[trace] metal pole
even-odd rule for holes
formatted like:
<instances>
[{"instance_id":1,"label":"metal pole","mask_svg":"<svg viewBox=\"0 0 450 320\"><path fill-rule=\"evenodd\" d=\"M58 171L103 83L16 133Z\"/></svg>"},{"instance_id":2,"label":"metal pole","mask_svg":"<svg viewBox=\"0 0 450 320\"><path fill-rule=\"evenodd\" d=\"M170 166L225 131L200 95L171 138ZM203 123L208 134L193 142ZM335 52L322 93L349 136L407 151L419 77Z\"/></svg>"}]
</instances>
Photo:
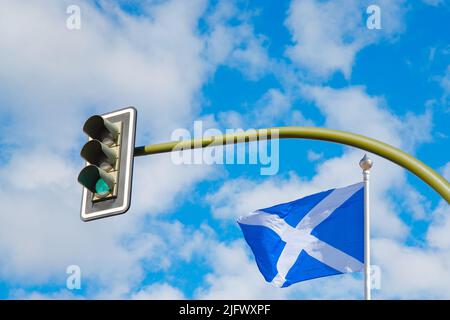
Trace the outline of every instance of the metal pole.
<instances>
[{"instance_id":1,"label":"metal pole","mask_svg":"<svg viewBox=\"0 0 450 320\"><path fill-rule=\"evenodd\" d=\"M144 146L135 148L134 156L141 156L175 151L182 149L188 149L201 148L234 143L253 141L260 139L271 139L271 133L276 132L278 138L294 138L320 140L334 142L359 148L378 155L403 167L417 176L431 187L438 193L450 204L450 185L448 181L434 170L422 162L408 154L394 147L380 141L360 135L342 131L323 128L311 127L274 127L276 128L260 129L255 131L215 136L183 141L174 141L163 143Z\"/></svg>"},{"instance_id":2,"label":"metal pole","mask_svg":"<svg viewBox=\"0 0 450 320\"><path fill-rule=\"evenodd\" d=\"M372 160L367 157L367 155L364 155L359 164L363 170L364 192L364 264L364 294L365 300L371 300L371 281L370 266L371 264L370 257L370 195L369 186L370 170L373 164Z\"/></svg>"}]
</instances>

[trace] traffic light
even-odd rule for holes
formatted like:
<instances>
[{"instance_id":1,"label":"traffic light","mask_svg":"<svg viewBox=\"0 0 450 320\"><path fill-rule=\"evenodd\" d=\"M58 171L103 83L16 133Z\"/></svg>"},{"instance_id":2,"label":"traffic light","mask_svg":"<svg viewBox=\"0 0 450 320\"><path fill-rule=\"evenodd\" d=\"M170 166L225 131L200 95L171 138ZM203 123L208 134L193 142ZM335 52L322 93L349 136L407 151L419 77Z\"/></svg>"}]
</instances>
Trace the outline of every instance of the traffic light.
<instances>
[{"instance_id":1,"label":"traffic light","mask_svg":"<svg viewBox=\"0 0 450 320\"><path fill-rule=\"evenodd\" d=\"M124 213L130 208L131 190L135 140L136 117L137 113L135 108L130 107L102 115L91 116L84 124L83 130L89 137L88 141L83 147L80 154L86 161L86 165L79 174L78 180L83 186L81 212L81 220L87 221Z\"/></svg>"}]
</instances>

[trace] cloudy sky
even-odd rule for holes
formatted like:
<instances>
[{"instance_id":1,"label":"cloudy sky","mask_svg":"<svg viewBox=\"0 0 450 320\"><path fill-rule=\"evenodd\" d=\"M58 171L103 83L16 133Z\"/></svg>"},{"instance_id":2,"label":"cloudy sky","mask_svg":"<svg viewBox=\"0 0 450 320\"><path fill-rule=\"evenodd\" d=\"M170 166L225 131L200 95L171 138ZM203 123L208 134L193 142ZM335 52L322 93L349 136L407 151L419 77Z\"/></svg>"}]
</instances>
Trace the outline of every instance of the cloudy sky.
<instances>
[{"instance_id":1,"label":"cloudy sky","mask_svg":"<svg viewBox=\"0 0 450 320\"><path fill-rule=\"evenodd\" d=\"M179 298L361 299L363 286L361 274L335 276L297 284L282 290L265 283L234 219L253 210L332 188L352 184L362 179L358 163L363 151L324 142L292 140L280 142L279 171L275 176L261 176L259 165L175 165L168 154L136 158L132 207L126 215L85 223L78 218L82 187L75 180L84 163L78 154L86 138L81 129L86 117L131 105L138 109L137 145L169 141L175 128L193 129L194 120L203 120L204 127L220 129L296 125L320 126L358 133L387 142L411 153L449 179L450 62L449 3L444 0L409 1L397 0L361 1L352 0L232 1L221 0L119 1L46 0L34 1L0 0L0 299L29 298L124 298L128 299ZM372 177L372 215L373 263L381 268L381 288L373 292L374 298L450 298L450 207L429 186L399 167L375 156ZM66 268L72 264L81 267L81 290L68 290ZM368 29L366 8L373 3L381 9L381 29ZM80 7L81 29L67 28L69 5Z\"/></svg>"}]
</instances>

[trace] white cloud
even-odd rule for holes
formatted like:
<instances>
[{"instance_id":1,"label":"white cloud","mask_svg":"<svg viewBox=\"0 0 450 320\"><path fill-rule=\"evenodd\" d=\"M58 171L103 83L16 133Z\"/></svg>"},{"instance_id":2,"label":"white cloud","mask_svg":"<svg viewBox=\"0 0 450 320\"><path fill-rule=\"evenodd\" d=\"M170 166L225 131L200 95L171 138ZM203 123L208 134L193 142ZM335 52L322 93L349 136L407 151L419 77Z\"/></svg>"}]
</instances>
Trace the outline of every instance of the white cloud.
<instances>
[{"instance_id":1,"label":"white cloud","mask_svg":"<svg viewBox=\"0 0 450 320\"><path fill-rule=\"evenodd\" d=\"M185 2L175 0L149 5L142 16L130 16L106 1L102 10L87 2L80 2L82 17L82 28L78 31L66 30L66 6L68 1L27 4L11 1L2 2L9 9L0 11L0 37L3 41L0 56L0 85L1 117L8 116L8 125L1 127L1 141L15 146L0 167L0 200L3 204L0 214L0 276L13 285L32 285L50 282L65 287L67 265L80 265L89 297L122 297L127 295L132 285L142 280L144 267L141 263L158 251L155 246L167 242L166 235L179 229L195 240L192 244L184 239L176 245L182 249L172 259L190 259L201 236L194 232L168 224L161 224L149 233L142 233L144 214L162 213L185 199L183 191L196 183L213 175L215 167L175 167L163 156L136 160L133 203L129 213L110 219L86 223L80 222L79 211L81 188L75 180L82 163L77 153L85 137L81 132L82 121L88 113L110 110L119 106L134 105L138 108L138 140L168 139L171 130L191 121L198 109L196 100L201 87L212 67L202 59L206 41L197 31L197 22L204 9L204 1ZM155 258L152 262L156 268L166 268L172 261Z\"/></svg>"},{"instance_id":2,"label":"white cloud","mask_svg":"<svg viewBox=\"0 0 450 320\"><path fill-rule=\"evenodd\" d=\"M34 291L29 292L22 289L16 289L11 294L11 298L21 300L71 300L82 299L82 297L74 294L70 291L66 289L63 289L59 291L51 293L44 293L46 294L40 292Z\"/></svg>"},{"instance_id":3,"label":"white cloud","mask_svg":"<svg viewBox=\"0 0 450 320\"><path fill-rule=\"evenodd\" d=\"M153 220L151 224L143 224L142 217L136 212L144 212L140 202L133 203L131 211L125 215L99 221L84 223L79 219L79 205L81 188L75 181L77 169L63 158L40 151L46 175L44 180L49 182L42 185L34 182L41 176L39 161L22 162L13 160L0 171L0 181L8 181L0 186L2 209L0 216L0 244L1 260L0 277L9 279L12 286L16 284L41 284L50 281L57 286L65 287L67 265L78 264L82 271L82 285L88 288L89 295L104 298L126 297L132 285L141 280L143 276L143 261L149 261L153 270L165 270L176 260L190 261L195 252L201 252L201 245L208 230L204 228L198 231L185 228L181 223L164 223ZM183 199L181 192L186 185L186 181L195 181L196 178L180 173L174 175L172 188L165 186L166 194L158 194L158 198L153 198L157 204L147 204L159 212L171 207L175 198ZM157 187L153 185L147 186L141 186L149 195L156 193ZM172 254L161 255L161 249ZM170 168L166 173L170 176Z\"/></svg>"},{"instance_id":4,"label":"white cloud","mask_svg":"<svg viewBox=\"0 0 450 320\"><path fill-rule=\"evenodd\" d=\"M447 162L443 168L442 169L442 173L443 177L447 179L448 180L450 180L450 162Z\"/></svg>"},{"instance_id":5,"label":"white cloud","mask_svg":"<svg viewBox=\"0 0 450 320\"><path fill-rule=\"evenodd\" d=\"M314 102L315 104L325 117L325 127L333 129L339 129L351 132L365 135L396 146L400 146L402 142L396 130L402 124L396 117L384 107L384 101L380 98L368 96L362 87L350 87L342 89L334 89L329 87L309 86L303 86L301 89L305 98Z\"/></svg>"},{"instance_id":6,"label":"white cloud","mask_svg":"<svg viewBox=\"0 0 450 320\"><path fill-rule=\"evenodd\" d=\"M340 70L348 77L350 73L355 53L361 45L357 39L345 45L343 38L345 34L356 29L358 19L348 18L358 16L358 7L351 3L343 7L340 3L332 2L321 3L314 1L300 1L292 1L286 24L291 31L295 45L289 48L287 53L290 58L302 66L312 70L314 75L325 76L335 71Z\"/></svg>"},{"instance_id":7,"label":"white cloud","mask_svg":"<svg viewBox=\"0 0 450 320\"><path fill-rule=\"evenodd\" d=\"M257 103L253 112L251 116L256 127L259 127L265 125L274 126L285 118L288 113L291 109L291 99L287 95L276 89L269 89L264 95Z\"/></svg>"},{"instance_id":8,"label":"white cloud","mask_svg":"<svg viewBox=\"0 0 450 320\"><path fill-rule=\"evenodd\" d=\"M377 5L381 7L382 30L368 30L365 23L367 6L372 3L365 1L346 1L342 0L336 1L294 0L291 4L285 24L291 32L294 45L288 47L286 53L289 58L310 74L319 78L327 78L337 71L342 72L346 78L350 77L356 54L364 47L379 40L383 37L391 37L402 30L403 1L378 1Z\"/></svg>"},{"instance_id":9,"label":"white cloud","mask_svg":"<svg viewBox=\"0 0 450 320\"><path fill-rule=\"evenodd\" d=\"M324 154L322 153L318 153L313 150L308 150L307 155L307 159L312 162L315 161L321 160L323 158Z\"/></svg>"},{"instance_id":10,"label":"white cloud","mask_svg":"<svg viewBox=\"0 0 450 320\"><path fill-rule=\"evenodd\" d=\"M407 298L414 299L426 297L427 299L440 298L448 298L450 294L450 279L447 275L450 264L450 251L437 251L424 248L404 246L394 241L386 239L375 239L373 242L373 254L374 256L373 263L381 266L381 296L385 298Z\"/></svg>"},{"instance_id":11,"label":"white cloud","mask_svg":"<svg viewBox=\"0 0 450 320\"><path fill-rule=\"evenodd\" d=\"M34 190L45 189L51 190L55 192L59 192L63 189L71 188L71 179L77 174L76 169L70 161L62 161L61 156L43 148L32 148L17 150L9 161L9 165L4 167L0 167L0 176L5 184L9 189L14 188L21 190L25 193L30 192Z\"/></svg>"},{"instance_id":12,"label":"white cloud","mask_svg":"<svg viewBox=\"0 0 450 320\"><path fill-rule=\"evenodd\" d=\"M272 63L269 58L266 47L267 45L264 37L256 34L251 24L248 12L242 13L232 1L219 1L213 13L208 17L207 22L210 29L206 46L207 57L213 65L218 64L224 64L241 71L249 80L257 80L271 70Z\"/></svg>"},{"instance_id":13,"label":"white cloud","mask_svg":"<svg viewBox=\"0 0 450 320\"><path fill-rule=\"evenodd\" d=\"M242 113L233 110L220 112L217 117L217 124L226 128L244 128L242 129L257 128L272 127L285 125L314 126L313 120L305 118L301 111L293 107L293 101L296 99L292 95L279 89L271 88L264 93L246 112Z\"/></svg>"},{"instance_id":14,"label":"white cloud","mask_svg":"<svg viewBox=\"0 0 450 320\"><path fill-rule=\"evenodd\" d=\"M310 86L306 85L301 87L302 93L306 99L313 101L326 118L325 124L327 128L343 130L368 136L401 148L410 152L414 150L417 144L430 141L431 137L432 120L431 113L428 111L421 115L409 113L403 118L396 116L387 108L385 100L381 97L373 97L368 95L365 91L363 87L357 86L340 89L334 89L329 87Z\"/></svg>"},{"instance_id":15,"label":"white cloud","mask_svg":"<svg viewBox=\"0 0 450 320\"><path fill-rule=\"evenodd\" d=\"M245 215L257 209L270 206L277 202L286 202L292 200L297 196L302 185L302 181L292 172L290 179L286 179L276 178L268 179L260 183L243 178L227 181L215 192L206 196L206 200L211 206L212 213L216 218L223 219L237 218Z\"/></svg>"},{"instance_id":16,"label":"white cloud","mask_svg":"<svg viewBox=\"0 0 450 320\"><path fill-rule=\"evenodd\" d=\"M431 247L438 248L444 250L448 250L450 256L450 206L443 199L433 213L433 218L432 222L429 227L427 234L427 240Z\"/></svg>"},{"instance_id":17,"label":"white cloud","mask_svg":"<svg viewBox=\"0 0 450 320\"><path fill-rule=\"evenodd\" d=\"M288 291L276 288L265 282L258 270L255 262L250 260L245 250L243 241L236 241L228 245L221 243L211 246L211 250L207 256L208 260L214 270L205 276L205 285L196 290L195 297L199 299L281 299L285 298Z\"/></svg>"},{"instance_id":18,"label":"white cloud","mask_svg":"<svg viewBox=\"0 0 450 320\"><path fill-rule=\"evenodd\" d=\"M253 128L259 128L267 126L276 126L279 124L283 124L292 112L291 99L287 94L277 89L272 88L266 91L262 96L246 114L241 114L242 119L241 120L242 123L251 123Z\"/></svg>"},{"instance_id":19,"label":"white cloud","mask_svg":"<svg viewBox=\"0 0 450 320\"><path fill-rule=\"evenodd\" d=\"M138 128L143 137L168 137L171 130L186 122L196 111L195 99L210 67L201 62L204 43L195 30L197 21L204 7L204 1L199 0L188 4L183 1L170 1L152 6L149 19L130 16L111 5L105 14L87 2L81 2L82 29L69 31L65 25L67 1L41 3L33 5L10 1L2 4L9 8L0 13L0 35L3 44L0 56L0 77L3 112L9 112L15 124L3 137L9 141L38 141L52 147L67 148L78 137L87 108L102 112L122 106L133 105L139 108Z\"/></svg>"},{"instance_id":20,"label":"white cloud","mask_svg":"<svg viewBox=\"0 0 450 320\"><path fill-rule=\"evenodd\" d=\"M143 288L138 292L132 295L131 299L138 300L181 300L186 299L182 291L166 283L156 283L149 286Z\"/></svg>"},{"instance_id":21,"label":"white cloud","mask_svg":"<svg viewBox=\"0 0 450 320\"><path fill-rule=\"evenodd\" d=\"M175 189L180 193L176 196L182 197L188 193L192 192L192 186L201 181L210 180L219 177L220 167L207 165L177 165L172 163L170 154L156 155L142 159L136 158L133 187L134 192L133 197L133 205L136 211L142 214L149 214L153 215L160 214L167 210L176 208L179 202L174 200L173 194Z\"/></svg>"}]
</instances>

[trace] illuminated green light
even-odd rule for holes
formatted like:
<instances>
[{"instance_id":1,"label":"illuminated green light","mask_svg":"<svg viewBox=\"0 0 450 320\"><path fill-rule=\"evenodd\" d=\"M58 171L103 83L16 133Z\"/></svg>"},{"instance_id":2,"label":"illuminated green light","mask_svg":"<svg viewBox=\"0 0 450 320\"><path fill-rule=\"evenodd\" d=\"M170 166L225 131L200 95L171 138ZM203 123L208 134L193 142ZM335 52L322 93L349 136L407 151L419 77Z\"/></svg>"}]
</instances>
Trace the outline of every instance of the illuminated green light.
<instances>
[{"instance_id":1,"label":"illuminated green light","mask_svg":"<svg viewBox=\"0 0 450 320\"><path fill-rule=\"evenodd\" d=\"M105 196L109 194L111 190L107 183L101 178L97 181L97 182L95 186L96 192L97 194L101 196Z\"/></svg>"}]
</instances>

